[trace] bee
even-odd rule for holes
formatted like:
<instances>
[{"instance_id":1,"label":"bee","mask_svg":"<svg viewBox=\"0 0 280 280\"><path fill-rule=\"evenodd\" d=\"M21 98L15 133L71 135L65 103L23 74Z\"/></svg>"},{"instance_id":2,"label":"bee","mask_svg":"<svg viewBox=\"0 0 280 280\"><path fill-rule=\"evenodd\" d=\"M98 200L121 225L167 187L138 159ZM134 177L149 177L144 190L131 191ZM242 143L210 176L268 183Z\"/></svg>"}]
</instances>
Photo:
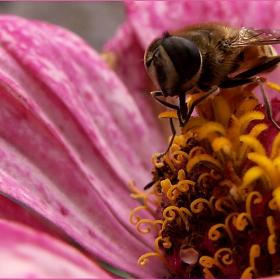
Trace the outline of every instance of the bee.
<instances>
[{"instance_id":1,"label":"bee","mask_svg":"<svg viewBox=\"0 0 280 280\"><path fill-rule=\"evenodd\" d=\"M180 126L183 126L189 119L196 105L197 105L211 94L218 93L220 88L230 88L254 82L259 84L263 95L268 117L273 124L280 130L280 128L272 117L270 103L261 81L257 75L273 71L278 65L280 58L274 49L271 45L280 43L280 30L275 30L251 28L236 28L216 23L202 23L183 28L171 33L165 32L162 37L154 40L147 49L144 56L144 62L146 70L155 84L160 88L160 91L153 91L151 94L155 99L164 105L177 111ZM192 94L192 90L196 87L205 93L202 97L194 101L188 110L186 99L186 94ZM161 97L175 96L179 98L179 106L169 103ZM158 157L161 157L168 152L176 133L172 120L170 118L170 122L173 135L167 150Z\"/></svg>"}]
</instances>

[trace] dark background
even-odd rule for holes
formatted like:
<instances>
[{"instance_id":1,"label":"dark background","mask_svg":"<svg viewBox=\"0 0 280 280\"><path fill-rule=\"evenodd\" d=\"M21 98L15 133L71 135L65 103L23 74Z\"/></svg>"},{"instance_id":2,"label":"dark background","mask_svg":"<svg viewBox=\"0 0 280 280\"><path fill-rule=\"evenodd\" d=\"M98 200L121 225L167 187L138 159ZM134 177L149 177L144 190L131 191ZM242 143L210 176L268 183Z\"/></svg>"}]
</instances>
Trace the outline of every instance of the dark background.
<instances>
[{"instance_id":1,"label":"dark background","mask_svg":"<svg viewBox=\"0 0 280 280\"><path fill-rule=\"evenodd\" d=\"M98 51L101 51L102 45L113 36L118 26L125 21L125 16L124 7L122 2L4 2L0 1L0 14L11 14L27 18L45 21L67 28L77 34L88 42L93 47Z\"/></svg>"}]
</instances>

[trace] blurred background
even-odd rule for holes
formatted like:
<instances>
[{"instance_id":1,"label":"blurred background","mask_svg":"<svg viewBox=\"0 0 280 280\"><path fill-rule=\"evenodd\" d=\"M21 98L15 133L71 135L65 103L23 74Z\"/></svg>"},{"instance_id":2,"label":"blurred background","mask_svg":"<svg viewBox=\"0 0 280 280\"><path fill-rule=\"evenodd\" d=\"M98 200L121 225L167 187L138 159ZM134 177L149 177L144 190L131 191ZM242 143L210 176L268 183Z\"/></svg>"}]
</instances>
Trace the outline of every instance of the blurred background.
<instances>
[{"instance_id":1,"label":"blurred background","mask_svg":"<svg viewBox=\"0 0 280 280\"><path fill-rule=\"evenodd\" d=\"M11 14L27 18L45 21L67 28L77 34L88 42L93 47L98 51L101 51L103 45L113 36L119 25L121 25L125 20L125 16L124 7L122 2L6 2L0 1L0 14Z\"/></svg>"}]
</instances>

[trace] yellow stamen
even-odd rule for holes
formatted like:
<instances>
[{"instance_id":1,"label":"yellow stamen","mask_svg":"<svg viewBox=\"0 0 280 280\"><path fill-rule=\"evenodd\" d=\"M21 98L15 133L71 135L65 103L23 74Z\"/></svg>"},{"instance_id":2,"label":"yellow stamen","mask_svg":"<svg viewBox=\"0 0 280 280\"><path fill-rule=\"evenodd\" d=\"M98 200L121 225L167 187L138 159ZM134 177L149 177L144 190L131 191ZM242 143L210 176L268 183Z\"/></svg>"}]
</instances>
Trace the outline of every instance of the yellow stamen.
<instances>
[{"instance_id":1,"label":"yellow stamen","mask_svg":"<svg viewBox=\"0 0 280 280\"><path fill-rule=\"evenodd\" d=\"M258 100L254 99L246 99L236 110L235 115L238 119L239 118L243 115L248 112L253 111L258 104L259 103Z\"/></svg>"},{"instance_id":2,"label":"yellow stamen","mask_svg":"<svg viewBox=\"0 0 280 280\"><path fill-rule=\"evenodd\" d=\"M252 190L252 189L251 185L256 181L259 179L261 179L266 176L264 169L258 166L255 166L246 171L246 172L243 177L243 183L238 189L239 193L243 196L247 194L247 192L251 192ZM267 178L266 180L270 179L267 177L266 177ZM249 191L246 191L247 190Z\"/></svg>"},{"instance_id":3,"label":"yellow stamen","mask_svg":"<svg viewBox=\"0 0 280 280\"><path fill-rule=\"evenodd\" d=\"M181 168L178 172L178 176L177 177L179 181L185 180L186 176L186 174L184 170L182 169Z\"/></svg>"},{"instance_id":4,"label":"yellow stamen","mask_svg":"<svg viewBox=\"0 0 280 280\"><path fill-rule=\"evenodd\" d=\"M254 246L253 244L250 250L250 265L251 267L255 267L255 259L260 256L260 251L261 253L260 246L256 244Z\"/></svg>"},{"instance_id":5,"label":"yellow stamen","mask_svg":"<svg viewBox=\"0 0 280 280\"><path fill-rule=\"evenodd\" d=\"M188 97L187 102L188 109L190 108L192 103L196 100L202 97L205 93L203 92L199 92L194 94L193 94Z\"/></svg>"},{"instance_id":6,"label":"yellow stamen","mask_svg":"<svg viewBox=\"0 0 280 280\"><path fill-rule=\"evenodd\" d=\"M247 268L243 273L241 277L242 278L252 278L254 272L255 276L257 273L255 266L255 259L260 256L260 246L256 244L250 248L250 267Z\"/></svg>"},{"instance_id":7,"label":"yellow stamen","mask_svg":"<svg viewBox=\"0 0 280 280\"><path fill-rule=\"evenodd\" d=\"M156 252L153 252L147 253L141 256L138 260L138 264L139 266L143 266L147 264L149 262L148 259L150 257L157 257L161 259L167 266L168 264L166 260L162 255L160 252L159 245L159 241L167 241L167 239L162 239L161 235L160 237L155 238L155 248Z\"/></svg>"},{"instance_id":8,"label":"yellow stamen","mask_svg":"<svg viewBox=\"0 0 280 280\"><path fill-rule=\"evenodd\" d=\"M157 153L153 155L152 158L152 162L155 167L160 168L164 166L163 162L159 162L157 158L162 154L159 153Z\"/></svg>"},{"instance_id":9,"label":"yellow stamen","mask_svg":"<svg viewBox=\"0 0 280 280\"><path fill-rule=\"evenodd\" d=\"M267 241L268 246L268 250L270 254L275 254L276 252L277 239L275 233L275 229L276 227L275 222L272 216L268 216L266 220L267 220L267 224L270 234L270 236L268 238L268 243Z\"/></svg>"},{"instance_id":10,"label":"yellow stamen","mask_svg":"<svg viewBox=\"0 0 280 280\"><path fill-rule=\"evenodd\" d=\"M276 84L271 82L267 82L266 85L271 88L279 92L280 92L280 86Z\"/></svg>"},{"instance_id":11,"label":"yellow stamen","mask_svg":"<svg viewBox=\"0 0 280 280\"><path fill-rule=\"evenodd\" d=\"M196 183L190 180L182 180L180 181L179 181L177 186L179 191L182 192L187 192L189 189L189 185L190 185L194 186L195 184Z\"/></svg>"},{"instance_id":12,"label":"yellow stamen","mask_svg":"<svg viewBox=\"0 0 280 280\"><path fill-rule=\"evenodd\" d=\"M217 224L213 226L209 229L208 234L209 239L213 240L214 241L218 240L221 236L221 233L216 229L221 228L222 228L226 231L230 238L232 243L234 242L234 238L231 231L230 231L229 227L228 227L224 224L220 224L222 223L218 224Z\"/></svg>"},{"instance_id":13,"label":"yellow stamen","mask_svg":"<svg viewBox=\"0 0 280 280\"><path fill-rule=\"evenodd\" d=\"M184 162L184 161L189 159L189 155L186 153L182 151L176 151L172 153L172 155L171 159L174 164L178 164L178 165Z\"/></svg>"},{"instance_id":14,"label":"yellow stamen","mask_svg":"<svg viewBox=\"0 0 280 280\"><path fill-rule=\"evenodd\" d=\"M173 172L174 172L175 168L175 167L173 163L169 157L169 154L167 154L163 156L163 160L167 163Z\"/></svg>"},{"instance_id":15,"label":"yellow stamen","mask_svg":"<svg viewBox=\"0 0 280 280\"><path fill-rule=\"evenodd\" d=\"M193 157L194 157L194 155L206 154L206 152L204 148L199 146L192 148L190 152L189 153L189 159Z\"/></svg>"},{"instance_id":16,"label":"yellow stamen","mask_svg":"<svg viewBox=\"0 0 280 280\"><path fill-rule=\"evenodd\" d=\"M278 133L273 142L271 152L270 159L272 160L277 158L275 157L279 157L280 155L280 133Z\"/></svg>"},{"instance_id":17,"label":"yellow stamen","mask_svg":"<svg viewBox=\"0 0 280 280\"><path fill-rule=\"evenodd\" d=\"M253 225L254 223L252 218L248 213L242 212L244 213L240 213L236 219L236 227L239 231L243 231L246 227L248 225L249 225L248 221Z\"/></svg>"},{"instance_id":18,"label":"yellow stamen","mask_svg":"<svg viewBox=\"0 0 280 280\"><path fill-rule=\"evenodd\" d=\"M230 154L232 148L232 144L231 143L227 138L223 137L221 137L214 139L214 141L212 143L213 150L217 152L218 151L223 150L224 153L228 155Z\"/></svg>"},{"instance_id":19,"label":"yellow stamen","mask_svg":"<svg viewBox=\"0 0 280 280\"><path fill-rule=\"evenodd\" d=\"M215 205L215 209L221 212L225 212L224 211L223 207L225 203L227 205L230 204L230 205L234 204L232 198L228 196L226 197L222 197L216 200Z\"/></svg>"},{"instance_id":20,"label":"yellow stamen","mask_svg":"<svg viewBox=\"0 0 280 280\"><path fill-rule=\"evenodd\" d=\"M215 160L213 157L207 154L203 154L195 156L188 161L186 168L187 172L190 173L194 167L198 164L202 164L210 168L215 170L220 173L222 172L222 167L219 161Z\"/></svg>"},{"instance_id":21,"label":"yellow stamen","mask_svg":"<svg viewBox=\"0 0 280 280\"><path fill-rule=\"evenodd\" d=\"M238 151L237 155L237 159L235 163L239 168L242 164L243 164L246 159L248 152L248 145L247 145L244 143L242 143L240 148ZM257 138L266 128L267 130L267 125L262 123L263 124L259 124L253 127L254 128L250 131L249 136L254 137L252 138Z\"/></svg>"},{"instance_id":22,"label":"yellow stamen","mask_svg":"<svg viewBox=\"0 0 280 280\"><path fill-rule=\"evenodd\" d=\"M246 199L246 212L240 213L236 219L236 228L241 231L244 230L249 223L247 222L249 221L251 225L254 225L254 221L252 216L251 213L251 209L252 199L253 201L253 204L261 203L262 199L262 197L260 193L255 191L249 193ZM253 195L257 197L253 200Z\"/></svg>"},{"instance_id":23,"label":"yellow stamen","mask_svg":"<svg viewBox=\"0 0 280 280\"><path fill-rule=\"evenodd\" d=\"M208 233L209 240L210 239L215 241L218 240L221 236L221 235L219 231L216 230L220 227L221 227L225 229L229 236L232 243L234 243L234 237L231 230L230 231L229 222L232 217L234 225L236 221L236 216L237 218L238 214L237 212L233 212L228 215L225 220L225 224L216 224L216 225L211 227Z\"/></svg>"},{"instance_id":24,"label":"yellow stamen","mask_svg":"<svg viewBox=\"0 0 280 280\"><path fill-rule=\"evenodd\" d=\"M160 113L158 116L158 118L169 118L178 119L178 116L176 111L167 111Z\"/></svg>"},{"instance_id":25,"label":"yellow stamen","mask_svg":"<svg viewBox=\"0 0 280 280\"><path fill-rule=\"evenodd\" d=\"M215 254L214 257L216 263L220 263L219 262L220 257L222 261L222 264L227 265L229 265L233 263L232 256L232 251L228 248L223 248L219 249ZM223 270L225 269L220 267L222 266L217 266L220 268ZM221 256L222 254L222 258Z\"/></svg>"},{"instance_id":26,"label":"yellow stamen","mask_svg":"<svg viewBox=\"0 0 280 280\"><path fill-rule=\"evenodd\" d=\"M249 147L255 152L256 152L261 155L266 155L266 152L262 144L255 138L249 135L244 135L240 136L240 141L241 141L247 145Z\"/></svg>"},{"instance_id":27,"label":"yellow stamen","mask_svg":"<svg viewBox=\"0 0 280 280\"><path fill-rule=\"evenodd\" d=\"M213 133L215 133L216 137L225 135L226 134L226 130L225 129L221 124L213 122L208 122L204 124L199 131L199 138L202 139L209 137L209 135L207 134ZM212 135L214 134L210 134Z\"/></svg>"},{"instance_id":28,"label":"yellow stamen","mask_svg":"<svg viewBox=\"0 0 280 280\"><path fill-rule=\"evenodd\" d=\"M280 187L278 187L274 189L273 194L275 200L277 204L279 209L280 209Z\"/></svg>"},{"instance_id":29,"label":"yellow stamen","mask_svg":"<svg viewBox=\"0 0 280 280\"><path fill-rule=\"evenodd\" d=\"M247 128L250 122L254 120L263 120L264 118L264 114L259 111L250 111L252 112L248 112L241 117L240 116L238 123L239 121L240 129L240 133L243 134Z\"/></svg>"},{"instance_id":30,"label":"yellow stamen","mask_svg":"<svg viewBox=\"0 0 280 280\"><path fill-rule=\"evenodd\" d=\"M233 261L231 257L232 253L232 252L230 249L226 248L221 248L215 253L214 258L212 258L208 256L202 256L199 261L200 264L204 267L208 269L213 267L214 265L218 267L221 271L225 272L225 267L221 264L227 265L231 264ZM222 261L222 263L220 263L219 259L223 260Z\"/></svg>"},{"instance_id":31,"label":"yellow stamen","mask_svg":"<svg viewBox=\"0 0 280 280\"><path fill-rule=\"evenodd\" d=\"M192 130L192 132L195 127L200 127L207 123L207 120L203 119L205 118L195 117L191 117L190 119L185 125L182 129L182 135L186 134L189 130Z\"/></svg>"},{"instance_id":32,"label":"yellow stamen","mask_svg":"<svg viewBox=\"0 0 280 280\"><path fill-rule=\"evenodd\" d=\"M163 218L168 221L173 221L176 217L176 213L173 211L176 211L180 216L184 222L185 223L187 222L186 215L184 214L186 214L191 217L192 216L191 212L187 209L183 207L179 208L175 206L168 206L163 212Z\"/></svg>"},{"instance_id":33,"label":"yellow stamen","mask_svg":"<svg viewBox=\"0 0 280 280\"><path fill-rule=\"evenodd\" d=\"M259 153L248 153L248 158L259 166L263 168L266 174L268 174L269 179L270 177L270 183L271 181L272 188L276 188L279 185L280 181L280 175L272 161L267 158L266 156L258 154Z\"/></svg>"},{"instance_id":34,"label":"yellow stamen","mask_svg":"<svg viewBox=\"0 0 280 280\"><path fill-rule=\"evenodd\" d=\"M267 247L268 245L268 250L269 254L275 254L276 252L277 240L276 235L270 235L268 238Z\"/></svg>"},{"instance_id":35,"label":"yellow stamen","mask_svg":"<svg viewBox=\"0 0 280 280\"><path fill-rule=\"evenodd\" d=\"M161 187L164 194L167 195L168 190L170 189L172 185L169 179L164 179L166 180L162 180L161 183Z\"/></svg>"},{"instance_id":36,"label":"yellow stamen","mask_svg":"<svg viewBox=\"0 0 280 280\"><path fill-rule=\"evenodd\" d=\"M138 232L142 233L143 234L147 234L151 232L151 228L152 227L148 226L144 229L141 229L140 226L145 223L146 224L151 224L154 228L157 233L159 230L158 225L162 225L163 223L163 221L159 220L155 220L155 221L148 219L142 219L138 221L136 227Z\"/></svg>"},{"instance_id":37,"label":"yellow stamen","mask_svg":"<svg viewBox=\"0 0 280 280\"><path fill-rule=\"evenodd\" d=\"M236 158L235 157L235 151L233 151L231 142L225 137L218 137L220 138L215 138L211 144L213 149L217 154L218 158L221 162L226 162L226 160L230 157Z\"/></svg>"},{"instance_id":38,"label":"yellow stamen","mask_svg":"<svg viewBox=\"0 0 280 280\"><path fill-rule=\"evenodd\" d=\"M253 202L253 204L258 204L262 202L262 197L260 193L256 191L254 191L249 193L246 199L246 211L251 217L251 210L252 200ZM254 198L254 201L253 199L254 195L256 198Z\"/></svg>"},{"instance_id":39,"label":"yellow stamen","mask_svg":"<svg viewBox=\"0 0 280 280\"><path fill-rule=\"evenodd\" d=\"M205 209L206 208L202 205L205 204L209 207L210 211L213 211L213 207L212 202L202 198L199 198L195 200L191 203L190 208L193 213L199 213Z\"/></svg>"},{"instance_id":40,"label":"yellow stamen","mask_svg":"<svg viewBox=\"0 0 280 280\"><path fill-rule=\"evenodd\" d=\"M272 210L277 211L275 210L280 210L280 208L277 203L274 196L273 198L272 196L272 200L271 198L268 204L268 207Z\"/></svg>"},{"instance_id":41,"label":"yellow stamen","mask_svg":"<svg viewBox=\"0 0 280 280\"><path fill-rule=\"evenodd\" d=\"M229 107L228 103L225 98L221 96L217 96L215 99L215 102L213 102L213 108L215 121L222 124L225 128L226 127L231 115L230 107Z\"/></svg>"},{"instance_id":42,"label":"yellow stamen","mask_svg":"<svg viewBox=\"0 0 280 280\"><path fill-rule=\"evenodd\" d=\"M202 173L199 177L197 181L199 185L203 185L203 183L206 179L207 181L211 175L209 173L205 172L206 173Z\"/></svg>"}]
</instances>

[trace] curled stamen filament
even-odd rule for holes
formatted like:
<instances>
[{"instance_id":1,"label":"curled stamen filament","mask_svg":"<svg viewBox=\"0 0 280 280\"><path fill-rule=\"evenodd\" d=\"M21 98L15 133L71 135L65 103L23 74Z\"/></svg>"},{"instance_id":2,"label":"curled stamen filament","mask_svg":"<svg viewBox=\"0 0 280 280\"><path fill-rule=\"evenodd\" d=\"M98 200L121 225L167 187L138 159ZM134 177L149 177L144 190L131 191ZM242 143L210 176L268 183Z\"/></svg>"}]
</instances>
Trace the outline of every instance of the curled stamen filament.
<instances>
[{"instance_id":1,"label":"curled stamen filament","mask_svg":"<svg viewBox=\"0 0 280 280\"><path fill-rule=\"evenodd\" d=\"M151 224L154 228L157 233L159 230L158 225L161 225L162 227L163 221L161 220L155 220L155 221L148 219L142 219L140 220L139 220L136 226L137 230L141 233L143 234L147 234L151 232L151 227L149 226L148 225L146 229L141 229L140 226L145 223L147 224Z\"/></svg>"},{"instance_id":2,"label":"curled stamen filament","mask_svg":"<svg viewBox=\"0 0 280 280\"><path fill-rule=\"evenodd\" d=\"M166 265L168 266L168 264L166 260L166 258L164 258L160 252L159 243L161 241L165 242L169 242L168 239L164 238L163 238L160 236L155 239L155 251L157 252L153 252L147 253L141 256L138 260L138 264L139 266L143 266L149 263L148 258L151 257L157 257L161 259L165 264Z\"/></svg>"},{"instance_id":3,"label":"curled stamen filament","mask_svg":"<svg viewBox=\"0 0 280 280\"><path fill-rule=\"evenodd\" d=\"M267 243L268 247L268 250L270 254L275 254L276 252L277 239L275 233L275 229L276 227L275 222L272 216L268 216L270 217L267 217L267 225L270 233L270 237L269 235Z\"/></svg>"},{"instance_id":4,"label":"curled stamen filament","mask_svg":"<svg viewBox=\"0 0 280 280\"><path fill-rule=\"evenodd\" d=\"M180 216L184 222L185 224L187 221L187 219L185 214L189 215L187 216L192 216L191 212L186 208L183 207L179 208L176 206L168 206L163 212L163 216L165 220L169 221L173 221L176 217L176 215L174 211L176 211Z\"/></svg>"},{"instance_id":5,"label":"curled stamen filament","mask_svg":"<svg viewBox=\"0 0 280 280\"><path fill-rule=\"evenodd\" d=\"M212 258L208 256L202 256L199 261L200 264L204 267L208 269L213 267L213 265L217 266L222 272L225 272L225 267L219 262L219 258L221 258L221 253L225 253L222 257L222 263L226 265L228 265L232 263L233 261L231 257L232 253L232 251L228 248L221 248L215 253L214 258Z\"/></svg>"},{"instance_id":6,"label":"curled stamen filament","mask_svg":"<svg viewBox=\"0 0 280 280\"><path fill-rule=\"evenodd\" d=\"M254 272L255 276L257 273L255 266L255 259L260 256L260 246L256 244L250 248L250 266L247 268L246 268L241 277L242 278L252 278Z\"/></svg>"},{"instance_id":7,"label":"curled stamen filament","mask_svg":"<svg viewBox=\"0 0 280 280\"><path fill-rule=\"evenodd\" d=\"M210 211L213 211L213 206L211 202L213 201L213 199L209 201L203 198L199 198L195 200L191 203L190 208L192 212L196 213L200 213L205 207L203 206L203 202L204 203L209 207Z\"/></svg>"}]
</instances>

